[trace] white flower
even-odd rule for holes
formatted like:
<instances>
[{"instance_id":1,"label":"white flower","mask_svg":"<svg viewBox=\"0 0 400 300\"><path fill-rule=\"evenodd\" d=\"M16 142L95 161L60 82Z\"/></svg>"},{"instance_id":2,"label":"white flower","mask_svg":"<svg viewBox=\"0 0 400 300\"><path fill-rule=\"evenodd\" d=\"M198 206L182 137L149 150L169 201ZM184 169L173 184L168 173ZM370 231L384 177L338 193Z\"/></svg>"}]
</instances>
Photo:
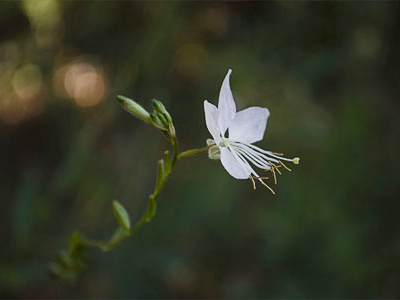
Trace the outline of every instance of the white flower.
<instances>
[{"instance_id":1,"label":"white flower","mask_svg":"<svg viewBox=\"0 0 400 300\"><path fill-rule=\"evenodd\" d=\"M289 170L281 161L288 161L298 164L300 158L289 159L282 157L281 154L262 149L252 144L263 139L268 117L271 114L267 108L256 107L252 107L236 112L236 107L230 87L229 80L232 71L230 68L221 86L219 98L218 108L214 105L205 100L204 105L206 124L209 131L214 140L207 140L208 146L212 145L209 150L209 158L220 159L223 166L231 176L237 179L251 179L255 189L255 183L254 178L258 180L264 185L274 192L263 180L268 178L258 175L253 166L265 171L272 171L276 183L275 171L281 174L279 167L283 167ZM227 130L229 133L228 137L226 137Z\"/></svg>"}]
</instances>

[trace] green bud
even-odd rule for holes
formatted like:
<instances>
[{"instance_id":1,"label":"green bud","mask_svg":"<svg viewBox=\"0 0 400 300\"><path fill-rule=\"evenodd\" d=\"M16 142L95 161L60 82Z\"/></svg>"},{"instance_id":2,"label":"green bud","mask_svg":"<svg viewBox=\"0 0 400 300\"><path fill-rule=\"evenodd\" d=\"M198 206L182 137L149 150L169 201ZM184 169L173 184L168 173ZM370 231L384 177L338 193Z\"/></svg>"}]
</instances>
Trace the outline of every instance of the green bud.
<instances>
[{"instance_id":1,"label":"green bud","mask_svg":"<svg viewBox=\"0 0 400 300\"><path fill-rule=\"evenodd\" d=\"M212 139L207 139L206 142L208 146L216 145L216 142Z\"/></svg>"},{"instance_id":2,"label":"green bud","mask_svg":"<svg viewBox=\"0 0 400 300\"><path fill-rule=\"evenodd\" d=\"M168 122L172 122L172 120L171 116L165 107L162 102L155 99L152 99L151 101L156 111L161 114L164 115Z\"/></svg>"},{"instance_id":3,"label":"green bud","mask_svg":"<svg viewBox=\"0 0 400 300\"><path fill-rule=\"evenodd\" d=\"M163 114L159 113L158 112L157 117L161 120L162 124L166 127L169 127L169 123Z\"/></svg>"},{"instance_id":4,"label":"green bud","mask_svg":"<svg viewBox=\"0 0 400 300\"><path fill-rule=\"evenodd\" d=\"M150 116L150 115L144 108L134 101L126 97L119 95L118 94L117 99L118 101L124 109L136 117L150 124L151 123Z\"/></svg>"},{"instance_id":5,"label":"green bud","mask_svg":"<svg viewBox=\"0 0 400 300\"><path fill-rule=\"evenodd\" d=\"M172 122L170 122L169 125L169 132L172 137L176 137L176 134L175 129Z\"/></svg>"},{"instance_id":6,"label":"green bud","mask_svg":"<svg viewBox=\"0 0 400 300\"><path fill-rule=\"evenodd\" d=\"M129 233L130 229L130 219L129 215L126 210L119 202L115 201L113 201L113 209L116 217L120 226L128 233Z\"/></svg>"},{"instance_id":7,"label":"green bud","mask_svg":"<svg viewBox=\"0 0 400 300\"><path fill-rule=\"evenodd\" d=\"M157 112L154 111L150 113L150 115L151 121L154 126L159 129L162 130L166 131L167 129L160 119L159 117L159 113L158 115Z\"/></svg>"},{"instance_id":8,"label":"green bud","mask_svg":"<svg viewBox=\"0 0 400 300\"><path fill-rule=\"evenodd\" d=\"M162 103L162 102L155 99L151 99L151 101L156 111L163 114L166 112L166 108L165 107Z\"/></svg>"}]
</instances>

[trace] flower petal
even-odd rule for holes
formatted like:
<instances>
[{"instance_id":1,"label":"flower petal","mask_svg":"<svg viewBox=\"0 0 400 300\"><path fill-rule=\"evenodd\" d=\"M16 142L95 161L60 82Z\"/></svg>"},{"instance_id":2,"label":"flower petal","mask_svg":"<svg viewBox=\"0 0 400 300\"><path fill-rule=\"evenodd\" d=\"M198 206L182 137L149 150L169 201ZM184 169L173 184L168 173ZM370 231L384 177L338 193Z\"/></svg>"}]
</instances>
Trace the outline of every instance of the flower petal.
<instances>
[{"instance_id":1,"label":"flower petal","mask_svg":"<svg viewBox=\"0 0 400 300\"><path fill-rule=\"evenodd\" d=\"M221 151L220 158L221 162L224 167L231 176L237 179L248 179L250 175L249 171L246 170L229 150L225 147L220 147L220 153Z\"/></svg>"},{"instance_id":2,"label":"flower petal","mask_svg":"<svg viewBox=\"0 0 400 300\"><path fill-rule=\"evenodd\" d=\"M224 135L231 122L234 118L236 113L236 107L230 87L229 81L230 75L233 72L230 68L222 84L219 97L218 110L219 111L218 122L221 134Z\"/></svg>"},{"instance_id":3,"label":"flower petal","mask_svg":"<svg viewBox=\"0 0 400 300\"><path fill-rule=\"evenodd\" d=\"M253 143L259 141L263 139L264 133L266 128L267 120L270 114L268 108L255 107L251 107L236 113L234 120L231 123L229 127L229 139L241 142L249 143Z\"/></svg>"},{"instance_id":4,"label":"flower petal","mask_svg":"<svg viewBox=\"0 0 400 300\"><path fill-rule=\"evenodd\" d=\"M216 106L210 103L206 100L205 99L204 104L205 118L207 127L214 140L217 144L220 142L220 131L218 125L218 110Z\"/></svg>"}]
</instances>

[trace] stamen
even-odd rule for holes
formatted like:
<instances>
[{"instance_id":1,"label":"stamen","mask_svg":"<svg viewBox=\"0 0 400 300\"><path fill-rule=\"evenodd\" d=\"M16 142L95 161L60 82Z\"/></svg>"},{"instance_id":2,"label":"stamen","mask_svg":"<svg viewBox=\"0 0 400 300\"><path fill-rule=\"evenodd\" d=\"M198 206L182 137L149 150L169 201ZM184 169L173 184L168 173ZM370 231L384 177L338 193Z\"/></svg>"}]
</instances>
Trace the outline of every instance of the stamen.
<instances>
[{"instance_id":1,"label":"stamen","mask_svg":"<svg viewBox=\"0 0 400 300\"><path fill-rule=\"evenodd\" d=\"M267 185L264 181L260 180L261 183L266 187L275 195L276 195L273 189Z\"/></svg>"},{"instance_id":2,"label":"stamen","mask_svg":"<svg viewBox=\"0 0 400 300\"><path fill-rule=\"evenodd\" d=\"M239 164L249 175L249 179L252 181L253 189L256 189L256 185L255 178L259 181L275 195L275 191L267 184L262 180L268 179L268 177L261 177L255 172L253 168L256 167L266 171L271 171L274 178L274 184L277 185L277 178L276 171L279 175L283 175L279 168L283 167L291 173L291 169L286 166L282 161L282 160L294 162L294 164L298 164L300 160L299 158L290 159L283 157L282 153L273 152L264 150L254 145L235 141L226 138L221 140L220 146L227 147L234 156Z\"/></svg>"},{"instance_id":3,"label":"stamen","mask_svg":"<svg viewBox=\"0 0 400 300\"><path fill-rule=\"evenodd\" d=\"M251 179L253 185L253 189L256 190L256 185L254 180L252 176L248 177Z\"/></svg>"},{"instance_id":4,"label":"stamen","mask_svg":"<svg viewBox=\"0 0 400 300\"><path fill-rule=\"evenodd\" d=\"M279 169L280 166L278 166L274 164L273 165L274 169L280 174L278 175L282 175L282 174Z\"/></svg>"},{"instance_id":5,"label":"stamen","mask_svg":"<svg viewBox=\"0 0 400 300\"><path fill-rule=\"evenodd\" d=\"M294 161L293 159L290 159L283 157L277 155L272 152L271 152L267 153L267 154L278 159L287 161L291 162L295 162ZM253 144L252 146L254 146ZM268 152L267 150L266 152Z\"/></svg>"},{"instance_id":6,"label":"stamen","mask_svg":"<svg viewBox=\"0 0 400 300\"><path fill-rule=\"evenodd\" d=\"M271 152L271 153L275 155L281 156L285 155L283 153Z\"/></svg>"},{"instance_id":7,"label":"stamen","mask_svg":"<svg viewBox=\"0 0 400 300\"><path fill-rule=\"evenodd\" d=\"M261 160L268 165L269 165L270 161L277 163L278 163L278 160L269 157L262 153L258 152L251 148L247 145L235 142L233 142L233 143L235 147L243 150L254 156L256 156Z\"/></svg>"},{"instance_id":8,"label":"stamen","mask_svg":"<svg viewBox=\"0 0 400 300\"><path fill-rule=\"evenodd\" d=\"M265 180L269 178L270 177L263 177L251 176L256 179L260 179Z\"/></svg>"},{"instance_id":9,"label":"stamen","mask_svg":"<svg viewBox=\"0 0 400 300\"><path fill-rule=\"evenodd\" d=\"M257 177L258 175L253 169L243 156L238 152L236 152L234 148L233 150L231 146L228 146L228 148L235 157L239 163L247 172L251 174L255 174Z\"/></svg>"},{"instance_id":10,"label":"stamen","mask_svg":"<svg viewBox=\"0 0 400 300\"><path fill-rule=\"evenodd\" d=\"M248 160L252 162L253 164L259 168L264 169L268 169L270 168L269 163L255 156L250 153L246 152L246 151L239 147L235 147L236 150L241 154L248 158Z\"/></svg>"},{"instance_id":11,"label":"stamen","mask_svg":"<svg viewBox=\"0 0 400 300\"><path fill-rule=\"evenodd\" d=\"M284 164L282 163L284 162L279 161L282 166L290 172L291 172L291 169L289 168Z\"/></svg>"},{"instance_id":12,"label":"stamen","mask_svg":"<svg viewBox=\"0 0 400 300\"><path fill-rule=\"evenodd\" d=\"M268 177L264 177L252 176L251 174L250 179L251 179L253 184L253 188L256 189L256 187L254 179L258 179L261 183L262 184L270 190L272 194L276 195L276 194L273 189L266 184L263 180L264 179L268 179Z\"/></svg>"},{"instance_id":13,"label":"stamen","mask_svg":"<svg viewBox=\"0 0 400 300\"><path fill-rule=\"evenodd\" d=\"M276 186L277 183L276 175L274 169L275 168L271 168L271 173L272 171L274 178L274 182Z\"/></svg>"}]
</instances>

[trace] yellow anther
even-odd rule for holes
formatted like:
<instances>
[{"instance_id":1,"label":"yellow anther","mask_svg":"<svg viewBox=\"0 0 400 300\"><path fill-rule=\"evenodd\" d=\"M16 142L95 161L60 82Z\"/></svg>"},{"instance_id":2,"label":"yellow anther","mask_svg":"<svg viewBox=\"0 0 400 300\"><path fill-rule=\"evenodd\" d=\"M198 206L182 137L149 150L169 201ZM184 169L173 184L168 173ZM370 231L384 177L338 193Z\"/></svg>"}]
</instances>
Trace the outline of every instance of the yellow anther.
<instances>
[{"instance_id":1,"label":"yellow anther","mask_svg":"<svg viewBox=\"0 0 400 300\"><path fill-rule=\"evenodd\" d=\"M293 160L294 165L295 164L299 164L300 162L300 158L299 157L295 157Z\"/></svg>"},{"instance_id":2,"label":"yellow anther","mask_svg":"<svg viewBox=\"0 0 400 300\"><path fill-rule=\"evenodd\" d=\"M275 168L271 168L271 173L272 171L274 178L274 182L276 186L277 183L276 175L274 169Z\"/></svg>"},{"instance_id":3,"label":"yellow anther","mask_svg":"<svg viewBox=\"0 0 400 300\"><path fill-rule=\"evenodd\" d=\"M252 176L248 177L251 179L253 185L253 189L256 190L256 185L254 180Z\"/></svg>"},{"instance_id":4,"label":"yellow anther","mask_svg":"<svg viewBox=\"0 0 400 300\"><path fill-rule=\"evenodd\" d=\"M266 182L260 181L265 187L267 187L275 196L275 194L274 190L265 183Z\"/></svg>"},{"instance_id":5,"label":"yellow anther","mask_svg":"<svg viewBox=\"0 0 400 300\"><path fill-rule=\"evenodd\" d=\"M272 164L274 169L280 174L278 175L282 175L282 174L279 169L279 167L280 167L282 166L278 166L274 164L271 162L269 163Z\"/></svg>"},{"instance_id":6,"label":"yellow anther","mask_svg":"<svg viewBox=\"0 0 400 300\"><path fill-rule=\"evenodd\" d=\"M285 154L281 153L273 152L271 153L278 156L282 156Z\"/></svg>"},{"instance_id":7,"label":"yellow anther","mask_svg":"<svg viewBox=\"0 0 400 300\"><path fill-rule=\"evenodd\" d=\"M253 184L253 188L256 189L256 187L255 180L253 179L257 179L266 187L275 195L275 193L273 189L266 184L263 180L264 179L268 179L268 177L260 177L252 176L252 174L249 178L251 179Z\"/></svg>"},{"instance_id":8,"label":"yellow anther","mask_svg":"<svg viewBox=\"0 0 400 300\"><path fill-rule=\"evenodd\" d=\"M290 170L283 162L279 161L280 164L286 169L291 172L291 168Z\"/></svg>"}]
</instances>

